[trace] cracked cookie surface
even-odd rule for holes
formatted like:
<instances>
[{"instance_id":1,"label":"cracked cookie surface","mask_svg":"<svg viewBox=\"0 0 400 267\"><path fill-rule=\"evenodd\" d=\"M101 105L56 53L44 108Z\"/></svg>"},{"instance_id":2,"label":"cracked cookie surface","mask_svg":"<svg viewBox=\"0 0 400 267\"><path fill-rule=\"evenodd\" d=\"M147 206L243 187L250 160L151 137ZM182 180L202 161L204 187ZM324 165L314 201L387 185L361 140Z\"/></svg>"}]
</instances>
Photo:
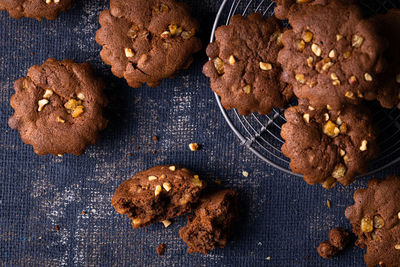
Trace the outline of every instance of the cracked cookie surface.
<instances>
[{"instance_id":1,"label":"cracked cookie surface","mask_svg":"<svg viewBox=\"0 0 400 267\"><path fill-rule=\"evenodd\" d=\"M173 0L151 0L147 1L135 0L110 0L110 10L106 10L101 13L99 19L101 27L96 34L96 42L102 46L101 57L106 64L111 65L113 74L120 78L125 78L129 85L134 88L139 87L145 82L151 87L158 86L163 78L173 78L179 70L188 68L193 60L192 54L198 52L201 48L201 41L196 35L199 29L199 25L190 15L187 5Z\"/></svg>"},{"instance_id":2,"label":"cracked cookie surface","mask_svg":"<svg viewBox=\"0 0 400 267\"><path fill-rule=\"evenodd\" d=\"M283 28L280 23L276 18L272 17L265 19L261 14L253 13L246 18L240 15L233 16L228 25L221 26L216 30L215 35L216 40L207 47L207 55L212 59L205 64L203 69L203 73L210 78L212 90L218 94L221 98L221 102L226 109L231 109L235 108L244 116L256 111L262 114L267 114L271 112L273 108L283 108L293 95L292 88L286 83L281 81L280 77L282 72L280 65L276 63L278 53L282 46L280 39Z\"/></svg>"},{"instance_id":3,"label":"cracked cookie surface","mask_svg":"<svg viewBox=\"0 0 400 267\"><path fill-rule=\"evenodd\" d=\"M388 13L384 15L378 15L372 18L373 23L379 27L379 33L389 41L389 48L386 50L384 55L386 60L388 61L388 65L384 72L379 77L379 86L378 99L382 106L386 108L392 108L397 106L400 110L400 35L400 9L393 9L388 11Z\"/></svg>"},{"instance_id":4,"label":"cracked cookie surface","mask_svg":"<svg viewBox=\"0 0 400 267\"><path fill-rule=\"evenodd\" d=\"M18 130L24 143L32 145L36 154L41 155L50 154L57 155L69 153L79 155L83 153L87 145L96 143L100 131L106 127L107 123L103 116L103 107L108 103L102 91L105 87L102 80L93 76L92 69L88 63L78 64L71 60L58 61L50 57L42 66L35 65L28 69L27 76L16 81L14 85L15 93L11 98L10 103L15 113L9 118L9 126L13 129Z\"/></svg>"},{"instance_id":5,"label":"cracked cookie surface","mask_svg":"<svg viewBox=\"0 0 400 267\"><path fill-rule=\"evenodd\" d=\"M191 212L194 204L198 201L201 191L206 185L205 181L200 180L198 175L187 169L172 165L167 166L156 166L144 171L138 173L132 178L122 183L115 192L112 200L112 204L117 212L121 214L126 214L132 221L133 228L138 228L146 226L156 222L160 222Z\"/></svg>"},{"instance_id":6,"label":"cracked cookie surface","mask_svg":"<svg viewBox=\"0 0 400 267\"><path fill-rule=\"evenodd\" d=\"M203 195L199 202L199 206L195 209L194 214L189 215L187 225L179 229L179 235L188 246L188 253L193 253L195 252L207 254L207 252L218 247L222 248L226 245L228 238L232 231L234 222L237 220L238 205L237 194L235 191L229 189L226 189Z\"/></svg>"},{"instance_id":7,"label":"cracked cookie surface","mask_svg":"<svg viewBox=\"0 0 400 267\"><path fill-rule=\"evenodd\" d=\"M18 19L24 17L34 18L40 20L43 18L45 18L49 20L53 20L57 18L60 12L65 11L69 9L73 6L74 0L0 0L0 10L7 10L11 16Z\"/></svg>"},{"instance_id":8,"label":"cracked cookie surface","mask_svg":"<svg viewBox=\"0 0 400 267\"><path fill-rule=\"evenodd\" d=\"M353 232L357 235L358 239L355 244L362 248L366 248L366 253L364 256L364 260L367 266L372 267L378 266L393 267L399 266L400 256L400 176L390 176L383 180L374 179L369 181L368 188L356 190L353 197L355 204L346 208L345 215L350 221L353 227Z\"/></svg>"},{"instance_id":9,"label":"cracked cookie surface","mask_svg":"<svg viewBox=\"0 0 400 267\"><path fill-rule=\"evenodd\" d=\"M292 7L289 17L289 21L293 29L284 32L282 39L284 47L279 53L278 60L282 65L284 72L283 79L287 82L292 84L297 97L309 100L314 107L323 107L328 104L337 109L347 103L358 104L362 99L375 100L378 92L377 75L384 70L385 62L383 58L383 52L386 47L386 43L378 34L372 22L363 19L359 6L343 4L339 1L331 1L326 5L296 5Z\"/></svg>"},{"instance_id":10,"label":"cracked cookie surface","mask_svg":"<svg viewBox=\"0 0 400 267\"><path fill-rule=\"evenodd\" d=\"M298 106L291 107L285 111L285 116L287 121L282 127L281 135L285 142L282 148L282 153L290 159L290 167L294 173L304 174L304 179L307 183L312 184L322 183L323 186L328 189L334 186L338 180L342 185L347 185L354 181L356 175L365 172L368 168L369 161L377 156L378 152L376 141L377 134L371 120L371 116L369 110L363 106L347 105L340 110L334 110L330 108L317 109L309 105L307 101L300 101Z\"/></svg>"}]
</instances>

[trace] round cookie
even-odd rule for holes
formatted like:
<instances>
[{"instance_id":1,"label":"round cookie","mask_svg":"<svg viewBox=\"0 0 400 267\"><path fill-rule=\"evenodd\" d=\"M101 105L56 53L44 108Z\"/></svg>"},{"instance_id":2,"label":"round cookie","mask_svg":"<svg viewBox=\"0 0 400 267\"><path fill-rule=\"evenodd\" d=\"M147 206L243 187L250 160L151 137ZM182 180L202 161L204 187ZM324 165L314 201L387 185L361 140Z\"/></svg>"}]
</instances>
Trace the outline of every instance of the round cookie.
<instances>
[{"instance_id":1,"label":"round cookie","mask_svg":"<svg viewBox=\"0 0 400 267\"><path fill-rule=\"evenodd\" d=\"M185 69L189 67L193 60L192 54L198 52L201 48L201 40L195 35L199 29L199 25L190 15L187 5L171 0L110 0L110 10L106 10L101 13L99 19L101 27L96 34L96 42L102 46L101 57L106 64L111 65L113 74L120 78L124 77L130 86L134 88L139 87L145 82L151 87L158 86L163 78L173 78L180 69Z\"/></svg>"},{"instance_id":2,"label":"round cookie","mask_svg":"<svg viewBox=\"0 0 400 267\"><path fill-rule=\"evenodd\" d=\"M400 28L400 9L393 9L388 11L388 13L384 15L378 15L372 19L373 23L379 27L379 33L389 41L389 48L385 52L385 58L388 62L388 66L383 74L381 74L379 78L379 88L378 99L382 106L386 108L400 107L400 34L399 36Z\"/></svg>"},{"instance_id":3,"label":"round cookie","mask_svg":"<svg viewBox=\"0 0 400 267\"><path fill-rule=\"evenodd\" d=\"M366 252L364 259L367 266L372 267L378 266L391 267L399 267L400 259L400 176L390 176L383 180L374 179L369 181L367 189L361 189L354 192L354 205L348 207L345 212L346 217L349 219L353 227L353 231L358 237L356 244L362 248L366 248Z\"/></svg>"},{"instance_id":4,"label":"round cookie","mask_svg":"<svg viewBox=\"0 0 400 267\"><path fill-rule=\"evenodd\" d=\"M282 20L287 19L290 13L290 10L292 6L297 5L305 5L303 4L313 5L317 4L324 5L328 4L330 0L272 0L277 3L276 4L274 11L277 18ZM344 3L351 4L355 4L359 2L359 0L339 0Z\"/></svg>"},{"instance_id":5,"label":"round cookie","mask_svg":"<svg viewBox=\"0 0 400 267\"><path fill-rule=\"evenodd\" d=\"M312 184L322 183L323 186L328 189L334 186L338 180L342 185L347 185L354 181L356 175L365 172L368 168L368 162L372 159L377 156L378 152L376 141L377 134L375 129L372 124L369 110L363 106L349 105L344 106L341 110L334 110L330 108L318 109L311 106L305 101L301 101L298 106L291 107L285 111L285 115L287 122L282 127L281 135L285 141L281 152L291 160L290 167L294 173L304 174L304 179L307 183Z\"/></svg>"},{"instance_id":6,"label":"round cookie","mask_svg":"<svg viewBox=\"0 0 400 267\"><path fill-rule=\"evenodd\" d=\"M199 202L199 206L195 209L194 214L188 216L188 221L186 226L180 228L179 235L188 246L188 253L192 253L196 252L206 254L217 247L223 248L227 244L228 236L232 233L233 225L237 219L238 207L237 193L234 191L229 189L226 189L203 195Z\"/></svg>"},{"instance_id":7,"label":"round cookie","mask_svg":"<svg viewBox=\"0 0 400 267\"><path fill-rule=\"evenodd\" d=\"M112 204L116 211L121 214L126 214L132 221L133 228L138 228L146 226L156 222L161 222L184 214L192 211L192 207L199 199L201 191L206 185L204 181L200 180L198 175L187 169L171 165L172 166L156 166L144 171L138 173L132 178L122 183L115 192L112 200Z\"/></svg>"},{"instance_id":8,"label":"round cookie","mask_svg":"<svg viewBox=\"0 0 400 267\"><path fill-rule=\"evenodd\" d=\"M266 20L261 14L253 13L246 18L240 15L236 15L231 18L229 25L220 26L215 33L216 40L207 47L207 54L210 58L203 68L203 73L210 78L212 90L218 94L221 98L222 105L227 109L235 108L243 115L247 115L253 112L257 111L261 114L267 114L271 112L273 108L283 108L292 96L292 88L280 79L282 70L280 66L276 61L278 52L282 47L280 40L281 33L283 29L280 23L275 17L271 17Z\"/></svg>"},{"instance_id":9,"label":"round cookie","mask_svg":"<svg viewBox=\"0 0 400 267\"><path fill-rule=\"evenodd\" d=\"M74 0L0 0L0 10L7 10L11 16L18 19L24 17L34 18L38 20L45 18L49 20L53 20L57 18L60 12L65 11L73 7Z\"/></svg>"},{"instance_id":10,"label":"round cookie","mask_svg":"<svg viewBox=\"0 0 400 267\"><path fill-rule=\"evenodd\" d=\"M35 65L29 69L26 77L18 79L14 85L15 93L11 98L11 105L15 112L9 119L9 127L19 131L23 142L33 146L35 153L39 155L51 154L58 155L69 153L76 155L82 154L88 144L95 144L99 136L99 132L105 128L108 122L103 118L102 109L108 103L103 93L104 85L102 80L93 76L92 69L88 63L78 64L71 60L64 60L60 62L50 57L42 66Z\"/></svg>"},{"instance_id":11,"label":"round cookie","mask_svg":"<svg viewBox=\"0 0 400 267\"><path fill-rule=\"evenodd\" d=\"M324 107L328 104L337 109L346 103L358 104L362 99L373 100L377 98L377 75L384 70L383 52L386 47L386 42L380 37L371 21L363 19L360 8L355 5L344 4L339 1L331 1L326 5L295 5L290 9L289 21L293 29L285 31L282 37L283 47L278 56L278 60L282 65L284 71L283 80L292 84L297 97L309 100L314 107Z\"/></svg>"}]
</instances>

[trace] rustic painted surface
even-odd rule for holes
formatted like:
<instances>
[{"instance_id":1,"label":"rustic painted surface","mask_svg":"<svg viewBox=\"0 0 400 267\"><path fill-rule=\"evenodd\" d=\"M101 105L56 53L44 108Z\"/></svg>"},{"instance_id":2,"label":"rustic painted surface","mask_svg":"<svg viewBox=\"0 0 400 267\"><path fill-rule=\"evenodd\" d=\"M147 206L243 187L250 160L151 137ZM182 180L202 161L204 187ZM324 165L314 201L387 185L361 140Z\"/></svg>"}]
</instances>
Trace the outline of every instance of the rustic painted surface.
<instances>
[{"instance_id":1,"label":"rustic painted surface","mask_svg":"<svg viewBox=\"0 0 400 267\"><path fill-rule=\"evenodd\" d=\"M128 88L125 82L112 76L109 67L103 64L99 57L100 48L94 40L94 35L99 26L97 20L100 11L107 7L109 1L87 0L78 2L72 10L63 14L55 21L14 20L5 12L0 12L0 242L0 265L12 266L243 266L359 266L363 264L361 248L351 248L332 260L322 260L315 251L320 241L326 240L329 228L337 226L351 227L344 217L344 208L352 202L352 194L355 189L367 186L367 179L363 179L348 187L339 186L329 191L306 185L303 180L284 174L269 167L240 145L236 138L224 122L209 88L208 80L201 75L202 64L206 61L204 51L197 56L194 65L175 79L164 81L160 87L152 89L147 87L136 89ZM84 155L77 157L68 155L61 158L36 156L30 147L22 143L17 132L8 128L7 119L13 112L8 103L14 80L26 74L27 69L34 64L41 64L49 57L92 63L97 75L103 76L107 83L110 106L107 112L110 123L97 146L89 147ZM110 204L113 192L120 183L138 172L155 164L179 164L195 170L210 182L220 178L223 186L235 188L240 192L243 213L237 231L227 248L214 250L207 256L186 254L186 245L178 238L178 229L186 222L184 217L173 220L173 224L166 230L161 223L139 230L133 230L128 219L116 213ZM208 39L213 19L220 1L208 0L187 0L201 22L204 42ZM168 245L164 256L156 256L156 247L162 242ZM189 142L197 142L203 145L201 151L191 152L188 148ZM400 173L398 166L377 175L382 177L390 173ZM330 209L325 205L328 199L333 202ZM242 175L243 170L249 172L248 178ZM160 139L156 142L151 139L155 135Z\"/></svg>"}]
</instances>

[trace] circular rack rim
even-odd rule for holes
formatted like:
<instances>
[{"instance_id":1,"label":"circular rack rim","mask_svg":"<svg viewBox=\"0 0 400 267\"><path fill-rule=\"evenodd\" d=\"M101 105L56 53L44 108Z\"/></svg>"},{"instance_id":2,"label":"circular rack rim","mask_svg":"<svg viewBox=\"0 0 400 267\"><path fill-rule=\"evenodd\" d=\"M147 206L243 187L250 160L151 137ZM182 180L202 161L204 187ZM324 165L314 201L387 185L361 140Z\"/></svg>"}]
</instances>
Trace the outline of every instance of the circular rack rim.
<instances>
[{"instance_id":1,"label":"circular rack rim","mask_svg":"<svg viewBox=\"0 0 400 267\"><path fill-rule=\"evenodd\" d=\"M264 147L255 140L261 135L257 134L255 136L251 135L244 125L235 108L233 111L237 117L241 122L242 125L252 137L246 137L237 129L229 115L227 110L224 108L218 95L214 93L218 106L225 120L231 129L240 140L240 144L245 146L260 159L277 169L285 173L299 177L303 177L303 175L292 172L289 167L284 167L268 158L255 148L252 146L254 142L257 142L259 146ZM215 32L219 24L221 17L226 5L229 1L233 2L230 8L227 20L225 24L227 24L232 16L236 11L241 1L242 0L223 0L217 13L212 29L210 39L210 44L215 40ZM400 156L399 156L388 163L386 163L379 167L358 176L359 177L365 177L374 174L387 168L400 161ZM400 129L400 115L397 115L394 119L391 115L392 110L386 115L391 118L392 122L399 131ZM270 118L269 115L264 116L269 118L269 123L277 124L274 120L278 117L282 117L283 110L277 111L275 108L273 118ZM253 1L254 0L248 0L244 10L241 14L245 15ZM272 1L263 13L265 15L267 12L274 4ZM265 1L266 0L261 0L255 11L257 12ZM395 5L388 0L386 0L394 7ZM253 128L249 122L245 119L252 129ZM390 154L398 152L398 150L396 150ZM258 122L260 121L255 117ZM266 126L262 124L264 128Z\"/></svg>"}]
</instances>

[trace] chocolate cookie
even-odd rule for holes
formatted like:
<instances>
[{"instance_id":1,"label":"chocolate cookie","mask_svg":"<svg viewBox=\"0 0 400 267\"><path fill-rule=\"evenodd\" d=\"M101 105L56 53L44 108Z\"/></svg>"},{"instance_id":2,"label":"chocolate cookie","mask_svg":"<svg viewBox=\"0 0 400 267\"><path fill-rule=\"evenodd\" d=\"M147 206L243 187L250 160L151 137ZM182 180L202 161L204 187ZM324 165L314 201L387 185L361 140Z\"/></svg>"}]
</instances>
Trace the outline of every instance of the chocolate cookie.
<instances>
[{"instance_id":1,"label":"chocolate cookie","mask_svg":"<svg viewBox=\"0 0 400 267\"><path fill-rule=\"evenodd\" d=\"M274 0L272 1L276 2L276 6L274 10L275 14L275 16L279 19L287 19L290 13L290 9L295 5L316 5L314 4L324 5L328 4L330 0ZM350 4L354 4L359 2L359 0L339 0L345 3Z\"/></svg>"},{"instance_id":2,"label":"chocolate cookie","mask_svg":"<svg viewBox=\"0 0 400 267\"><path fill-rule=\"evenodd\" d=\"M192 54L201 50L201 41L195 35L199 29L198 23L191 17L187 5L170 0L110 0L110 10L106 10L101 13L99 19L101 27L96 34L96 42L102 46L101 57L106 64L111 65L113 74L120 78L124 77L130 86L136 88L145 83L152 87L158 86L163 78L173 78L180 69L187 69L193 61Z\"/></svg>"},{"instance_id":3,"label":"chocolate cookie","mask_svg":"<svg viewBox=\"0 0 400 267\"><path fill-rule=\"evenodd\" d=\"M346 208L345 215L350 221L353 227L353 231L358 237L356 244L362 248L366 248L366 252L364 259L367 266L398 267L400 262L400 177L396 176L390 176L383 180L374 179L369 181L367 189L363 189L357 190L354 194L354 198L355 204Z\"/></svg>"},{"instance_id":4,"label":"chocolate cookie","mask_svg":"<svg viewBox=\"0 0 400 267\"><path fill-rule=\"evenodd\" d=\"M377 96L377 75L384 70L383 52L387 45L378 35L372 22L363 19L359 6L343 4L339 1L332 0L326 5L295 5L290 9L289 21L293 29L284 32L282 39L284 46L278 56L278 60L282 65L284 71L283 80L293 84L295 95L302 99L308 99L315 108L324 107L328 104L338 109L345 103L360 103L361 99L374 100Z\"/></svg>"},{"instance_id":5,"label":"chocolate cookie","mask_svg":"<svg viewBox=\"0 0 400 267\"><path fill-rule=\"evenodd\" d=\"M285 115L287 123L282 126L281 134L285 142L282 148L282 153L291 160L290 167L293 172L303 174L306 182L310 184L322 183L325 188L332 188L338 181L344 185L347 185L354 181L356 175L366 171L370 160L377 156L378 150L376 142L377 133L371 121L371 116L369 110L363 106L347 105L340 110L335 110L327 107L323 109L317 109L310 105L305 101L300 101L298 106L291 107L285 111Z\"/></svg>"},{"instance_id":6,"label":"chocolate cookie","mask_svg":"<svg viewBox=\"0 0 400 267\"><path fill-rule=\"evenodd\" d=\"M378 15L372 19L373 23L379 27L379 31L389 42L389 48L385 52L385 57L388 62L388 66L383 74L379 78L379 88L378 99L383 107L388 108L392 108L396 106L400 108L400 34L399 36L400 28L400 9L393 9L388 11L388 13L384 15Z\"/></svg>"},{"instance_id":7,"label":"chocolate cookie","mask_svg":"<svg viewBox=\"0 0 400 267\"><path fill-rule=\"evenodd\" d=\"M179 229L179 235L188 246L188 253L193 253L195 252L207 254L207 252L216 248L217 247L225 247L229 234L231 233L233 224L237 218L237 193L232 190L227 189L207 194L200 199L200 204L196 209L194 214L188 216L188 222L186 226Z\"/></svg>"},{"instance_id":8,"label":"chocolate cookie","mask_svg":"<svg viewBox=\"0 0 400 267\"><path fill-rule=\"evenodd\" d=\"M65 11L69 9L73 6L74 0L0 0L0 10L7 10L11 16L18 19L24 17L34 18L40 20L43 18L45 18L49 20L53 20L57 18L60 12Z\"/></svg>"},{"instance_id":9,"label":"chocolate cookie","mask_svg":"<svg viewBox=\"0 0 400 267\"><path fill-rule=\"evenodd\" d=\"M330 258L334 256L346 248L350 241L350 235L345 229L341 228L334 228L330 230L329 235L329 241L325 241L321 242L317 249L318 252L321 257L326 258Z\"/></svg>"},{"instance_id":10,"label":"chocolate cookie","mask_svg":"<svg viewBox=\"0 0 400 267\"><path fill-rule=\"evenodd\" d=\"M23 142L32 145L36 154L41 155L49 154L58 155L68 153L76 155L82 154L88 144L95 144L99 136L99 131L103 130L107 124L102 111L107 102L103 93L104 85L102 80L93 76L92 69L88 63L78 64L71 60L64 60L60 62L50 57L41 67L36 65L29 68L27 76L16 81L14 85L15 93L11 98L10 104L16 112L9 118L9 126L19 131Z\"/></svg>"},{"instance_id":11,"label":"chocolate cookie","mask_svg":"<svg viewBox=\"0 0 400 267\"><path fill-rule=\"evenodd\" d=\"M130 179L122 183L115 192L112 200L112 204L117 212L121 214L125 214L132 219L132 224L133 228L138 228L149 225L155 222L160 222L182 215L191 211L193 204L197 203L202 190L206 185L204 181L200 180L198 176L188 169L172 166L156 166L147 170L140 172Z\"/></svg>"},{"instance_id":12,"label":"chocolate cookie","mask_svg":"<svg viewBox=\"0 0 400 267\"><path fill-rule=\"evenodd\" d=\"M261 114L269 114L274 107L283 108L292 96L292 88L280 80L282 70L280 66L276 61L278 52L282 47L280 37L283 29L277 18L271 17L266 20L261 14L253 13L246 18L240 15L233 16L228 25L221 26L216 30L215 35L216 40L207 47L207 54L211 59L205 65L202 72L211 79L211 89L218 94L221 98L222 105L227 109L237 108L240 114L245 115L257 111Z\"/></svg>"}]
</instances>

